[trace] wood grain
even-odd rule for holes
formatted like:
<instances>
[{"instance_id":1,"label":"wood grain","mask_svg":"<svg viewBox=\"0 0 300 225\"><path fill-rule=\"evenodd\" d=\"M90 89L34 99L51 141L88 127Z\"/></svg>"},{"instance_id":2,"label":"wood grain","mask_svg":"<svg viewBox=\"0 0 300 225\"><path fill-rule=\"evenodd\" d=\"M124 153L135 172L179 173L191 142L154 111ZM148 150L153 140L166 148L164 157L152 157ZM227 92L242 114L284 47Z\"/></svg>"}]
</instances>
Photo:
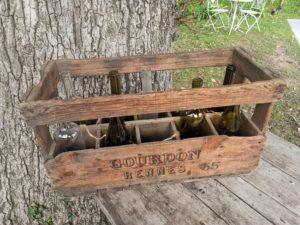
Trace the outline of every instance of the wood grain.
<instances>
[{"instance_id":1,"label":"wood grain","mask_svg":"<svg viewBox=\"0 0 300 225\"><path fill-rule=\"evenodd\" d=\"M62 153L53 159L47 161L46 167L55 189L60 191L67 195L97 190L103 188L121 187L138 184L159 182L209 176L221 174L228 174L244 172L248 172L257 166L265 140L264 136L246 137L208 136L206 137L194 138L177 141L175 140L164 142L156 142L137 145L131 145L115 147L109 147L96 150L92 149L88 150ZM146 161L146 163L137 163Z\"/></svg>"},{"instance_id":2,"label":"wood grain","mask_svg":"<svg viewBox=\"0 0 300 225\"><path fill-rule=\"evenodd\" d=\"M267 162L261 159L258 169L254 171L251 175L242 175L241 177L246 181L254 186L261 191L267 194L267 195L283 205L296 215L300 216L300 192L299 194L300 186L300 181L299 181L285 173L281 170L273 166Z\"/></svg>"},{"instance_id":3,"label":"wood grain","mask_svg":"<svg viewBox=\"0 0 300 225\"><path fill-rule=\"evenodd\" d=\"M229 224L250 224L271 225L273 224L261 215L248 205L246 204L239 198L216 180L212 179L207 179L206 182L197 181L183 184L190 190L203 202L210 208L215 212Z\"/></svg>"},{"instance_id":4,"label":"wood grain","mask_svg":"<svg viewBox=\"0 0 300 225\"><path fill-rule=\"evenodd\" d=\"M225 66L232 63L232 49L222 49L220 50L208 51L185 53L179 53L156 55L144 55L121 57L77 60L55 60L59 70L69 70L72 76L91 76L107 74L112 70L118 70L119 73L129 73L147 71L170 70L199 67L212 66Z\"/></svg>"},{"instance_id":5,"label":"wood grain","mask_svg":"<svg viewBox=\"0 0 300 225\"><path fill-rule=\"evenodd\" d=\"M299 165L300 159L300 151L299 147L269 132L268 132L266 136L267 136L267 146L264 152L263 153L263 159L292 177L300 181L300 169Z\"/></svg>"},{"instance_id":6,"label":"wood grain","mask_svg":"<svg viewBox=\"0 0 300 225\"><path fill-rule=\"evenodd\" d=\"M238 47L234 49L233 54L233 63L236 67L237 71L239 71L247 78L251 81L254 82L254 81L269 80L276 78L270 70L266 71L266 69L256 64L249 54L242 49L243 48L238 48Z\"/></svg>"},{"instance_id":7,"label":"wood grain","mask_svg":"<svg viewBox=\"0 0 300 225\"><path fill-rule=\"evenodd\" d=\"M180 225L191 224L262 224L270 222L271 224L286 225L300 224L300 216L296 214L287 208L284 201L278 201L278 197L283 193L285 197L289 197L292 202L299 201L300 197L294 196L299 192L293 188L294 182L294 180L286 179L287 173L299 179L300 148L272 134L268 133L267 136L268 139L266 149L263 154L263 158L273 163L273 166L267 163L265 163L252 172L246 177L255 177L254 182L249 182L238 176L215 177L214 179L198 179L180 184L166 184L133 186L130 190L116 190L112 189L99 191L97 198L101 203L102 209L105 209L106 214L114 223L116 225L126 224L137 225L141 224L137 217L132 217L130 212L134 212L138 215L146 215L149 221L156 220L157 214L152 212L154 205L163 217L163 223ZM269 178L273 181L268 185L272 191L266 188L262 188L269 182ZM136 199L144 203L136 205L131 203ZM261 174L258 170L270 172ZM150 204L152 211L146 209ZM272 180L274 175L276 175L276 179ZM278 169L283 172L278 174ZM284 179L279 179L282 175ZM265 185L260 185L261 181ZM146 222L145 225L152 224ZM290 191L289 186L293 187Z\"/></svg>"},{"instance_id":8,"label":"wood grain","mask_svg":"<svg viewBox=\"0 0 300 225\"><path fill-rule=\"evenodd\" d=\"M235 194L238 198L243 200L246 204L250 206L261 215L268 219L268 220L273 222L273 224L284 225L289 224L291 225L296 224L300 224L300 216L296 215L272 198L271 198L265 193L255 188L255 187L239 177L227 177L225 178L218 178L218 180L222 185ZM249 209L243 214L248 215L249 213Z\"/></svg>"},{"instance_id":9,"label":"wood grain","mask_svg":"<svg viewBox=\"0 0 300 225\"><path fill-rule=\"evenodd\" d=\"M55 100L28 102L19 104L23 115L31 125L40 125L58 122L78 121L99 118L141 114L165 112L194 109L197 108L205 108L243 104L276 102L282 97L285 86L285 82L280 79L274 79L271 81L264 81L247 84L239 84L210 88L204 88L176 91L161 92L159 93L133 94L113 96L106 96L84 99L62 100Z\"/></svg>"},{"instance_id":10,"label":"wood grain","mask_svg":"<svg viewBox=\"0 0 300 225\"><path fill-rule=\"evenodd\" d=\"M252 120L262 132L263 133L265 134L268 129L268 124L271 117L272 110L275 104L273 103L265 103L263 104L257 104L254 111L252 118L251 118Z\"/></svg>"}]
</instances>

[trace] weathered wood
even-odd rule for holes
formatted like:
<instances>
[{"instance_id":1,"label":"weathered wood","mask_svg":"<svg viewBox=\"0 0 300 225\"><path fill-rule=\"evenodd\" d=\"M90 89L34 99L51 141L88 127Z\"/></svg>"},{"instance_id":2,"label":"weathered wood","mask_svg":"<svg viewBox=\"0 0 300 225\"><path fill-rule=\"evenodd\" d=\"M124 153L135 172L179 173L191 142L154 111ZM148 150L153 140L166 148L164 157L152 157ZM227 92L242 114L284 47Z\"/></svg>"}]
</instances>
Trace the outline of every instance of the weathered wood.
<instances>
[{"instance_id":1,"label":"weathered wood","mask_svg":"<svg viewBox=\"0 0 300 225\"><path fill-rule=\"evenodd\" d=\"M243 49L239 48L235 48L233 52L233 63L236 67L237 71L239 71L247 78L251 81L254 82L254 81L269 80L276 78L274 77L272 72L266 72L266 70L260 66L256 64L253 60Z\"/></svg>"},{"instance_id":2,"label":"weathered wood","mask_svg":"<svg viewBox=\"0 0 300 225\"><path fill-rule=\"evenodd\" d=\"M20 104L21 109L24 116L31 125L42 125L57 122L76 121L107 117L131 115L150 113L165 112L203 108L234 105L242 104L276 102L282 97L285 84L281 79L275 79L271 81L265 81L248 84L239 84L210 88L205 88L165 92L159 93L135 94L112 96L107 96L84 99L62 100L55 100L28 102Z\"/></svg>"},{"instance_id":3,"label":"weathered wood","mask_svg":"<svg viewBox=\"0 0 300 225\"><path fill-rule=\"evenodd\" d=\"M147 71L140 73L140 76L142 88L142 93L149 93L153 92L152 85L151 75L151 71ZM149 114L137 115L138 119L153 119L158 118L158 114L156 113L152 113L154 114Z\"/></svg>"},{"instance_id":4,"label":"weathered wood","mask_svg":"<svg viewBox=\"0 0 300 225\"><path fill-rule=\"evenodd\" d=\"M34 127L34 131L36 140L37 140L37 144L42 153L42 154L45 158L49 153L52 140L49 130L48 126L46 125L42 125Z\"/></svg>"},{"instance_id":5,"label":"weathered wood","mask_svg":"<svg viewBox=\"0 0 300 225\"><path fill-rule=\"evenodd\" d=\"M224 66L232 63L232 49L222 49L220 50L208 51L185 53L179 53L156 55L144 55L124 57L107 58L76 60L55 60L59 70L69 70L72 76L90 76L107 74L112 70L117 70L121 73L129 73L147 71L170 70L199 67L212 66Z\"/></svg>"},{"instance_id":6,"label":"weathered wood","mask_svg":"<svg viewBox=\"0 0 300 225\"><path fill-rule=\"evenodd\" d=\"M300 181L300 168L299 164L300 160L300 154L299 147L273 134L268 132L267 135L267 143L268 143L263 154L263 159L284 172L293 177L299 181Z\"/></svg>"},{"instance_id":7,"label":"weathered wood","mask_svg":"<svg viewBox=\"0 0 300 225\"><path fill-rule=\"evenodd\" d=\"M215 180L211 179L207 179L206 182L198 181L186 183L182 184L190 190L203 202L211 209L217 213L220 217L224 219L227 224L266 224L271 225L272 223L265 218L259 214L252 208L246 204L240 199L235 195Z\"/></svg>"},{"instance_id":8,"label":"weathered wood","mask_svg":"<svg viewBox=\"0 0 300 225\"><path fill-rule=\"evenodd\" d=\"M257 104L254 111L252 118L251 118L252 120L262 132L262 133L266 133L266 132L268 129L268 124L271 117L272 110L274 106L274 103L266 103L262 104Z\"/></svg>"},{"instance_id":9,"label":"weathered wood","mask_svg":"<svg viewBox=\"0 0 300 225\"><path fill-rule=\"evenodd\" d=\"M160 209L157 208L155 204L150 203L148 199L140 193L136 191L132 190L124 190L126 191L114 192L107 191L103 192L99 191L101 193L101 197L103 204L101 208L107 209L107 207L111 211L115 211L115 215L107 217L112 224L122 225L120 224L130 224L135 223L133 224L154 225L162 225L169 224L168 220L165 216L161 214ZM109 201L111 202L109 206L104 203ZM120 202L126 202L126 204L120 204ZM139 210L135 210L136 206Z\"/></svg>"},{"instance_id":10,"label":"weathered wood","mask_svg":"<svg viewBox=\"0 0 300 225\"><path fill-rule=\"evenodd\" d=\"M169 220L169 224L183 225L190 224L188 225L211 224L227 224L224 220L211 209L207 207L205 203L199 201L198 197L188 189L181 184L161 184L157 185L152 185L144 186L136 188L137 191L142 193L149 201L155 203L156 207L160 209L161 213Z\"/></svg>"},{"instance_id":11,"label":"weathered wood","mask_svg":"<svg viewBox=\"0 0 300 225\"><path fill-rule=\"evenodd\" d=\"M265 223L278 224L299 224L299 216L290 210L283 201L280 202L270 194L269 190L256 185L244 180L244 178L231 176L213 179L202 179L180 184L172 184L146 185L135 187L130 190L130 195L127 194L129 190L100 190L98 198L101 202L102 208L106 209L106 214L115 220L116 225L124 224L124 219L128 224L137 225L141 224L139 220L132 219L131 212L135 212L140 215L141 211L151 222L151 217L155 218L156 215L149 212L139 210L147 208L147 205L155 206L168 222L166 224L205 224L209 225L218 224L253 224L253 225ZM275 167L266 163L259 166L254 172L246 176L249 177L253 176L259 181L270 182L265 180L267 176L271 177L275 175L277 177L282 175L286 177L286 173L290 174L297 177L300 160L298 156L300 149L296 146L281 139L272 134L268 133L267 137L269 138L264 154L266 158L283 172L279 174ZM297 187L290 190L288 186L293 186L293 183L287 184L284 179L274 179L269 186L272 186L273 193L279 196L282 192L287 198L290 192L296 192L289 196L292 202L300 202L298 195ZM146 197L145 202L141 205L130 204L135 197L141 194ZM257 176L259 171L270 170L270 166L272 168L269 175ZM124 197L112 202L111 198L113 199L122 193ZM123 216L121 222L116 219L121 215ZM108 191L109 197L103 198ZM277 171L273 174L273 168ZM279 161L282 156L283 162ZM266 169L265 165L269 165Z\"/></svg>"},{"instance_id":12,"label":"weathered wood","mask_svg":"<svg viewBox=\"0 0 300 225\"><path fill-rule=\"evenodd\" d=\"M262 133L256 125L252 120L247 118L244 113L241 113L241 117L242 121L241 126L239 131L239 135L242 136L249 136L262 135Z\"/></svg>"},{"instance_id":13,"label":"weathered wood","mask_svg":"<svg viewBox=\"0 0 300 225\"><path fill-rule=\"evenodd\" d=\"M258 169L247 175L240 176L249 183L251 184L261 191L267 194L267 195L286 207L291 211L299 216L300 216L300 192L299 194L300 186L300 181L299 181L292 177L265 161L261 160Z\"/></svg>"},{"instance_id":14,"label":"weathered wood","mask_svg":"<svg viewBox=\"0 0 300 225\"><path fill-rule=\"evenodd\" d=\"M275 224L283 224L281 225L289 224L291 225L296 224L300 224L300 216L295 214L272 198L270 198L266 193L262 192L241 178L239 177L229 177L225 178L218 178L218 181L239 198L243 200L246 204L250 206L256 211L270 221ZM248 211L243 214L248 215ZM238 221L238 225L242 222ZM254 225L254 222L250 223ZM235 214L237 212L232 212Z\"/></svg>"},{"instance_id":15,"label":"weathered wood","mask_svg":"<svg viewBox=\"0 0 300 225\"><path fill-rule=\"evenodd\" d=\"M248 172L257 166L264 143L264 136L244 137L208 136L206 137L194 138L177 141L157 142L135 145L102 148L97 150L92 149L83 151L67 152L60 154L46 163L46 167L56 189L68 195L77 194L81 192L95 191L96 189L126 186L130 185L165 181L210 176L220 174L228 174L244 172Z\"/></svg>"},{"instance_id":16,"label":"weathered wood","mask_svg":"<svg viewBox=\"0 0 300 225\"><path fill-rule=\"evenodd\" d=\"M232 83L235 84L237 84L244 83L246 78L245 77L242 72L243 71L241 71L238 69L237 69L234 76Z\"/></svg>"}]
</instances>

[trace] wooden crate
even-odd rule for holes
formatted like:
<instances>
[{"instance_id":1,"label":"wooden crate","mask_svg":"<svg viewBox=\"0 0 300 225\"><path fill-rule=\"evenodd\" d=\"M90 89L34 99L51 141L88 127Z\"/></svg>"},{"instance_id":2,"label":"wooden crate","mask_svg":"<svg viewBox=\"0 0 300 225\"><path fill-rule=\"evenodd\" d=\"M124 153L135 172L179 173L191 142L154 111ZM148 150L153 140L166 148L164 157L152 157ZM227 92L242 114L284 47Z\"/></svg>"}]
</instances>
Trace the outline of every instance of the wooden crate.
<instances>
[{"instance_id":1,"label":"wooden crate","mask_svg":"<svg viewBox=\"0 0 300 225\"><path fill-rule=\"evenodd\" d=\"M273 105L282 97L286 83L280 76L270 69L258 66L244 49L239 48L201 52L140 56L78 60L60 60L50 61L44 66L41 82L28 93L26 100L20 106L22 113L28 122L34 129L38 145L44 155L46 168L55 188L66 195L75 195L106 188L126 187L131 185L188 179L218 175L245 173L254 169L258 164L265 142L265 134ZM54 100L58 93L57 86L60 76L64 73L69 73L73 77L95 75L105 75L112 70L117 70L121 73L166 70L212 66L225 66L233 63L236 67L236 78L233 85L217 87L163 92L94 97L85 99ZM54 123L89 120L93 119L134 115L126 124L131 133L135 135L138 143L114 147L101 147L95 150L95 142L88 133L86 127L82 126L82 132L86 140L88 149L75 151L62 152L60 147L52 139L47 125ZM180 122L180 118L172 116L170 112L174 111L235 105L256 104L255 110L251 119L242 114L243 123L238 136L219 135L210 120L210 114L206 115L203 127L203 136L181 140L176 127ZM160 118L154 119L138 120L136 114L160 113ZM95 136L99 125L89 125L88 130ZM106 132L108 125L105 121L100 125L102 134Z\"/></svg>"}]
</instances>

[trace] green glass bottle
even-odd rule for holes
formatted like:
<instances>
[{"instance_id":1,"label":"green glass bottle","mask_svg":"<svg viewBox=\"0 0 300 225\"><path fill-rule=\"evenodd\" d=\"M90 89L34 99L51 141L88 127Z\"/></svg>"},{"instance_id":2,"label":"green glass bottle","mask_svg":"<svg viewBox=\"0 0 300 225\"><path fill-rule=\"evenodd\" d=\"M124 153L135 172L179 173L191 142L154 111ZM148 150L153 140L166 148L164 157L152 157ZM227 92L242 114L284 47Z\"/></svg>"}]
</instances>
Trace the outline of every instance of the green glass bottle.
<instances>
[{"instance_id":1,"label":"green glass bottle","mask_svg":"<svg viewBox=\"0 0 300 225\"><path fill-rule=\"evenodd\" d=\"M235 73L236 69L237 68L233 65L227 65L224 79L223 84L224 85L229 85L233 83Z\"/></svg>"},{"instance_id":2,"label":"green glass bottle","mask_svg":"<svg viewBox=\"0 0 300 225\"><path fill-rule=\"evenodd\" d=\"M204 120L204 116L205 114L204 110L200 109L193 109L195 110L191 110L183 112L180 118L180 124L179 128L180 136L182 139L201 136L201 126ZM194 78L192 81L192 88L199 88L203 87L203 82L202 78L198 77L199 78Z\"/></svg>"},{"instance_id":3,"label":"green glass bottle","mask_svg":"<svg viewBox=\"0 0 300 225\"><path fill-rule=\"evenodd\" d=\"M242 122L241 117L241 113L240 106L238 105L234 106L231 106L227 107L225 111L222 114L218 122L218 124L214 124L219 134L223 134L231 136L233 135L237 135L240 128Z\"/></svg>"},{"instance_id":4,"label":"green glass bottle","mask_svg":"<svg viewBox=\"0 0 300 225\"><path fill-rule=\"evenodd\" d=\"M119 117L111 117L109 121L108 131L107 131L105 143L106 146L117 146L131 143L130 136L128 131L126 128L123 118ZM116 95L122 94L121 93L121 87L119 78L118 73L118 71L114 70L109 72L109 76L111 87L111 94Z\"/></svg>"},{"instance_id":5,"label":"green glass bottle","mask_svg":"<svg viewBox=\"0 0 300 225\"><path fill-rule=\"evenodd\" d=\"M233 65L227 65L224 78L223 83L223 85L229 85L233 83L236 69L237 68ZM212 108L208 109L216 112L224 112L226 109L226 107L214 107L216 108Z\"/></svg>"}]
</instances>

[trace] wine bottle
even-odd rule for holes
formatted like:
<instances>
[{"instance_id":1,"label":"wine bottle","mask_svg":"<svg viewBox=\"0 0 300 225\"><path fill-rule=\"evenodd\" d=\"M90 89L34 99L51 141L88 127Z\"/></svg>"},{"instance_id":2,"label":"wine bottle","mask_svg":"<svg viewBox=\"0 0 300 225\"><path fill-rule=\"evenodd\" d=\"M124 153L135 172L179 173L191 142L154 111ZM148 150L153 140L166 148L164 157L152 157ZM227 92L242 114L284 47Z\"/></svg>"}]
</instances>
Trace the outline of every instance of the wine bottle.
<instances>
[{"instance_id":1,"label":"wine bottle","mask_svg":"<svg viewBox=\"0 0 300 225\"><path fill-rule=\"evenodd\" d=\"M119 117L113 117L111 118L110 118L107 132L106 136L105 145L108 146L117 146L131 143L130 136L128 131L126 128L123 118ZM120 81L118 75L118 71L114 70L109 72L109 76L111 88L111 94L116 95L120 95L121 93Z\"/></svg>"},{"instance_id":2,"label":"wine bottle","mask_svg":"<svg viewBox=\"0 0 300 225\"><path fill-rule=\"evenodd\" d=\"M223 85L229 85L233 83L235 72L236 71L236 67L233 65L228 65L226 68L225 76L224 78Z\"/></svg>"},{"instance_id":3,"label":"wine bottle","mask_svg":"<svg viewBox=\"0 0 300 225\"><path fill-rule=\"evenodd\" d=\"M222 115L218 117L216 116L213 118L211 118L212 122L217 130L219 134L223 134L231 136L233 135L237 135L241 125L241 113L240 106L238 105L234 106L231 106L226 108L226 109L222 114Z\"/></svg>"},{"instance_id":4,"label":"wine bottle","mask_svg":"<svg viewBox=\"0 0 300 225\"><path fill-rule=\"evenodd\" d=\"M224 78L223 83L223 85L229 85L233 83L234 79L235 71L236 71L236 67L233 65L227 65ZM216 108L212 108L208 109L216 112L224 112L226 109L226 107L214 107Z\"/></svg>"},{"instance_id":5,"label":"wine bottle","mask_svg":"<svg viewBox=\"0 0 300 225\"><path fill-rule=\"evenodd\" d=\"M204 120L204 116L205 114L204 110L200 109L193 109L195 110L184 111L186 112L181 112L180 122L179 133L180 131L180 136L183 140L185 138L201 136L201 126ZM192 81L192 88L199 88L203 87L203 80L200 78L194 78Z\"/></svg>"}]
</instances>

